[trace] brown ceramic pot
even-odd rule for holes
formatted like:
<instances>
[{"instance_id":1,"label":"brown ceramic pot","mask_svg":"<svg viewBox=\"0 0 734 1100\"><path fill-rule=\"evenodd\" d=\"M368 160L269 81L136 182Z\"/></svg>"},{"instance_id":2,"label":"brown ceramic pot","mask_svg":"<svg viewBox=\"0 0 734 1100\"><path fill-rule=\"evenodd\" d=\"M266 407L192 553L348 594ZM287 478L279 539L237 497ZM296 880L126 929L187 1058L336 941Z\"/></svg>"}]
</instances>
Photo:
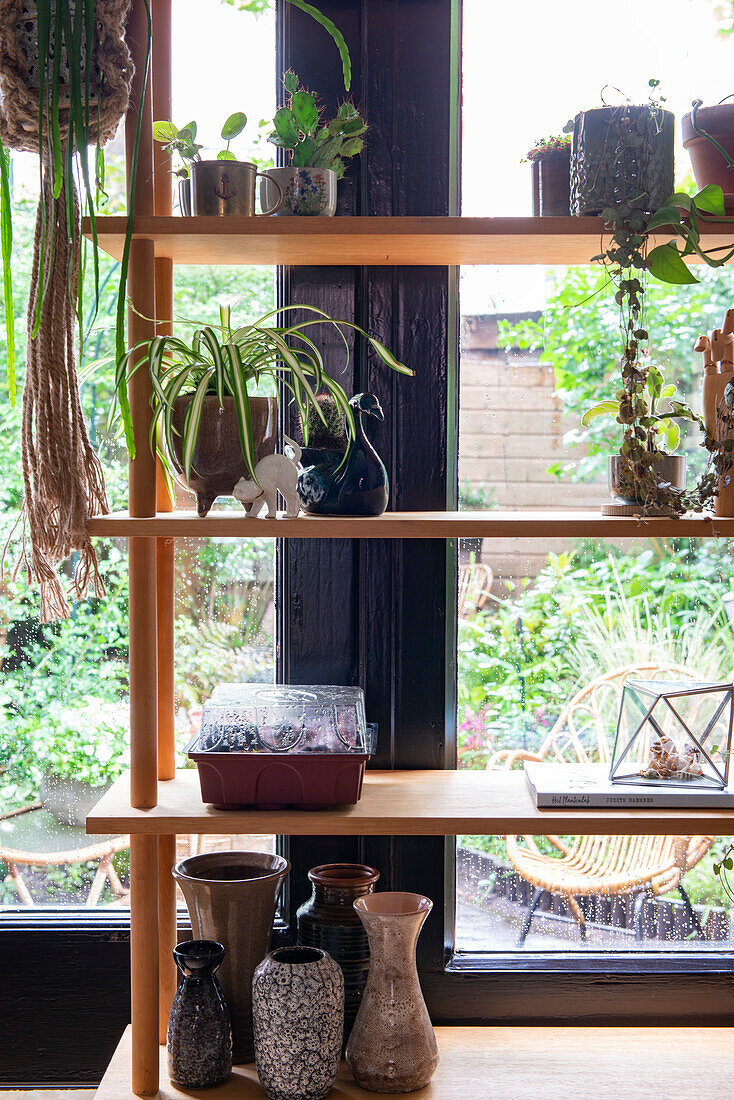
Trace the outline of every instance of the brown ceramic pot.
<instances>
[{"instance_id":1,"label":"brown ceramic pot","mask_svg":"<svg viewBox=\"0 0 734 1100\"><path fill-rule=\"evenodd\" d=\"M537 158L532 163L533 216L570 216L570 147L569 149Z\"/></svg>"},{"instance_id":2,"label":"brown ceramic pot","mask_svg":"<svg viewBox=\"0 0 734 1100\"><path fill-rule=\"evenodd\" d=\"M734 213L734 169L729 168L724 158L717 148L706 138L697 134L692 126L692 117L690 113L682 117L682 134L684 147L688 150L697 184L699 189L712 184L721 186L724 195L726 213ZM726 151L734 159L734 104L729 103L710 107L701 107L697 113L697 125L712 136Z\"/></svg>"},{"instance_id":3,"label":"brown ceramic pot","mask_svg":"<svg viewBox=\"0 0 734 1100\"><path fill-rule=\"evenodd\" d=\"M252 984L254 971L268 951L277 895L281 884L290 870L290 863L281 856L244 851L206 853L180 861L173 869L173 874L184 894L195 939L214 940L224 945L226 954L218 975L231 1019L234 1063L252 1062L254 1058L252 1019Z\"/></svg>"},{"instance_id":4,"label":"brown ceramic pot","mask_svg":"<svg viewBox=\"0 0 734 1100\"><path fill-rule=\"evenodd\" d=\"M384 892L365 896L354 902L354 907L367 930L370 952L370 966L367 984L346 1051L347 1063L357 1082L367 1090L383 1093L411 1092L423 1088L431 1079L438 1063L438 1048L418 978L415 954L418 935L432 907L432 902L418 893Z\"/></svg>"},{"instance_id":5,"label":"brown ceramic pot","mask_svg":"<svg viewBox=\"0 0 734 1100\"><path fill-rule=\"evenodd\" d=\"M379 871L366 865L339 863L322 865L312 868L308 874L313 890L312 897L297 910L298 939L301 944L325 950L341 966L344 976L344 1038L346 1042L356 1017L366 983L369 969L369 946L363 923L353 907L354 901L373 892L380 875Z\"/></svg>"},{"instance_id":6,"label":"brown ceramic pot","mask_svg":"<svg viewBox=\"0 0 734 1100\"><path fill-rule=\"evenodd\" d=\"M240 478L249 476L241 449L234 399L225 395L223 407L216 396L207 396L204 400L201 422L193 457L191 477L186 482L181 475L181 482L196 493L198 515L205 517L218 495L231 495ZM275 452L277 437L277 399L273 397L251 397L249 401L254 447L255 461ZM186 395L175 399L173 411L173 437L174 455L179 471L183 470L182 455L182 431L185 415L194 395Z\"/></svg>"}]
</instances>

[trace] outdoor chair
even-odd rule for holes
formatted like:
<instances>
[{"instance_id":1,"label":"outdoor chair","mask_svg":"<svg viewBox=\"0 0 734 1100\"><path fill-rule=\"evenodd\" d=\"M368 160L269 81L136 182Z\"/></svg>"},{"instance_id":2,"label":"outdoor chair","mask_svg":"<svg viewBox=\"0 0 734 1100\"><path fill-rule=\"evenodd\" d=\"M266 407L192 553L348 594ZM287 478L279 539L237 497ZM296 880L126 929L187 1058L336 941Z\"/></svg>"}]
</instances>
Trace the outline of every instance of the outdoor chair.
<instances>
[{"instance_id":1,"label":"outdoor chair","mask_svg":"<svg viewBox=\"0 0 734 1100\"><path fill-rule=\"evenodd\" d=\"M489 599L491 587L493 582L493 572L488 564L480 562L465 563L459 567L458 600L458 609L460 618L469 618L478 611L482 610Z\"/></svg>"},{"instance_id":2,"label":"outdoor chair","mask_svg":"<svg viewBox=\"0 0 734 1100\"><path fill-rule=\"evenodd\" d=\"M530 930L533 916L545 892L564 897L579 926L582 939L586 934L585 916L577 899L594 895L613 896L638 892L635 900L634 921L637 940L643 936L643 907L645 898L665 895L677 887L691 923L700 939L706 936L681 881L685 873L701 860L714 843L714 836L606 836L544 837L558 854L543 854L533 836L505 836L508 858L517 873L535 888L524 920L518 946L522 946ZM650 679L701 679L690 670L674 666L643 665L616 669L592 681L574 695L537 751L505 749L495 753L488 762L488 769L509 769L528 761L546 761L573 763L609 763L624 681L629 678Z\"/></svg>"}]
</instances>

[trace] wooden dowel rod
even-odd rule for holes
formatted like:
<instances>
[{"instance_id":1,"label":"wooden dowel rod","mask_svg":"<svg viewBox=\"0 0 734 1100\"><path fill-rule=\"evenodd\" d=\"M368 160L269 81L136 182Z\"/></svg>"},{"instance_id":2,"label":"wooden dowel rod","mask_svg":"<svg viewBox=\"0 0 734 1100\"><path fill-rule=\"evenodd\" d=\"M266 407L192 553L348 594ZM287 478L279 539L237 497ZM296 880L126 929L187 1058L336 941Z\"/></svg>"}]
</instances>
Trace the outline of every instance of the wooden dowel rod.
<instances>
[{"instance_id":1,"label":"wooden dowel rod","mask_svg":"<svg viewBox=\"0 0 734 1100\"><path fill-rule=\"evenodd\" d=\"M158 774L157 751L157 556L156 539L131 537L128 541L129 573L129 621L130 643L129 670L130 692L131 774L131 805L138 808L151 808L157 804L157 780Z\"/></svg>"},{"instance_id":2,"label":"wooden dowel rod","mask_svg":"<svg viewBox=\"0 0 734 1100\"><path fill-rule=\"evenodd\" d=\"M159 951L159 1043L165 1044L167 1037L167 1025L177 984L176 968L171 952L177 941L176 884L171 872L176 856L176 835L158 836L158 889Z\"/></svg>"},{"instance_id":3,"label":"wooden dowel rod","mask_svg":"<svg viewBox=\"0 0 734 1100\"><path fill-rule=\"evenodd\" d=\"M132 1074L132 1090L136 1095L151 1096L158 1092L159 1082L158 1018L159 1014L158 975L158 838L146 836L131 836L131 942Z\"/></svg>"}]
</instances>

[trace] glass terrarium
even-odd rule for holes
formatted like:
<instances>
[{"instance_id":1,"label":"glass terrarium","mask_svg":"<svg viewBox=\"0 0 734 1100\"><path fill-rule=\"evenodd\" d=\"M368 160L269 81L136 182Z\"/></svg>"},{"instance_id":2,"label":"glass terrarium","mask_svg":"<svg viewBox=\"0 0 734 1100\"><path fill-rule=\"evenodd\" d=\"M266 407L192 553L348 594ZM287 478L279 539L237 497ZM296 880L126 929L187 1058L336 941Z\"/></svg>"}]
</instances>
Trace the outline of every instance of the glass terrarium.
<instances>
[{"instance_id":1,"label":"glass terrarium","mask_svg":"<svg viewBox=\"0 0 734 1100\"><path fill-rule=\"evenodd\" d=\"M726 683L627 680L624 686L610 768L610 781L630 785L723 789L727 786L732 733L734 685Z\"/></svg>"}]
</instances>

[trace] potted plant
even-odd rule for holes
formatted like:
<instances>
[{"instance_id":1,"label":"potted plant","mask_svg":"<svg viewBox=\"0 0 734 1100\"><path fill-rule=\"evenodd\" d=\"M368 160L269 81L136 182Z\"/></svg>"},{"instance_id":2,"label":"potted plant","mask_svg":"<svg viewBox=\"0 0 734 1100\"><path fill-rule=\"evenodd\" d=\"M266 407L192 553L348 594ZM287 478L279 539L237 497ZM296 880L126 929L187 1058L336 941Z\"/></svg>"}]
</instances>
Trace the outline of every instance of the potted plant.
<instances>
[{"instance_id":1,"label":"potted plant","mask_svg":"<svg viewBox=\"0 0 734 1100\"><path fill-rule=\"evenodd\" d=\"M220 309L220 326L198 328L189 342L167 335L136 345L117 362L116 385L119 396L136 370L147 367L153 386L154 413L151 433L158 433L158 450L166 471L196 494L198 515L205 516L218 495L230 495L240 478L254 478L258 459L274 452L276 441L276 396L279 382L294 400L303 419L310 405L324 423L325 417L316 396L322 390L330 394L343 416L348 441L358 434L355 416L343 387L326 372L323 358L310 333L314 325L330 325L343 339L347 328L364 337L383 363L398 372L412 376L413 371L398 360L381 342L353 323L333 318L315 307L294 305L279 308L244 326L233 329L228 306ZM128 409L121 400L121 412L130 454L136 453ZM306 314L306 320L292 321L294 310Z\"/></svg>"},{"instance_id":2,"label":"potted plant","mask_svg":"<svg viewBox=\"0 0 734 1100\"><path fill-rule=\"evenodd\" d=\"M43 805L56 819L65 824L83 827L88 814L101 796L121 773L126 762L128 721L126 708L120 704L91 700L85 703L56 708L49 715L50 732L36 749L42 752L44 767L40 793Z\"/></svg>"},{"instance_id":3,"label":"potted plant","mask_svg":"<svg viewBox=\"0 0 734 1100\"><path fill-rule=\"evenodd\" d=\"M698 188L702 189L710 185L716 185L722 189L726 214L734 214L734 103L726 102L732 96L728 96L715 106L704 107L700 99L693 100L691 112L682 117L682 134L684 147L688 150Z\"/></svg>"},{"instance_id":4,"label":"potted plant","mask_svg":"<svg viewBox=\"0 0 734 1100\"><path fill-rule=\"evenodd\" d=\"M274 129L267 140L288 152L290 159L289 167L264 169L261 187L261 205L271 205L274 200L274 186L277 182L284 192L280 214L333 216L336 212L337 182L344 175L345 160L361 152L367 126L354 105L346 101L340 104L335 118L327 123L321 119L315 96L299 87L298 76L289 72L284 75L283 82L288 97L286 104L277 111L273 120Z\"/></svg>"},{"instance_id":5,"label":"potted plant","mask_svg":"<svg viewBox=\"0 0 734 1100\"><path fill-rule=\"evenodd\" d=\"M528 153L526 158L531 164L531 171L533 206L533 216L568 216L570 212L570 173L571 139L570 134L540 139Z\"/></svg>"},{"instance_id":6,"label":"potted plant","mask_svg":"<svg viewBox=\"0 0 734 1100\"><path fill-rule=\"evenodd\" d=\"M191 122L179 130L171 121L158 121L153 124L153 138L162 143L168 152L178 154L182 163L175 173L179 178L179 204L183 215L212 216L236 215L252 217L255 213L255 182L258 172L255 163L237 160L230 148L231 141L242 133L247 123L247 116L242 112L236 112L228 117L221 129L221 139L226 142L225 148L219 151L216 158L203 160L199 151L204 147L196 142L197 122ZM276 194L269 208L261 212L266 215L274 213L282 202L282 195Z\"/></svg>"},{"instance_id":7,"label":"potted plant","mask_svg":"<svg viewBox=\"0 0 734 1100\"><path fill-rule=\"evenodd\" d=\"M652 90L649 102L643 105L606 106L580 112L565 126L565 132L572 132L571 173L571 212L576 215L600 215L605 208L621 203L650 214L659 207L672 192L674 183L674 115L661 107L662 99L654 98L659 81L652 79L649 83Z\"/></svg>"}]
</instances>

